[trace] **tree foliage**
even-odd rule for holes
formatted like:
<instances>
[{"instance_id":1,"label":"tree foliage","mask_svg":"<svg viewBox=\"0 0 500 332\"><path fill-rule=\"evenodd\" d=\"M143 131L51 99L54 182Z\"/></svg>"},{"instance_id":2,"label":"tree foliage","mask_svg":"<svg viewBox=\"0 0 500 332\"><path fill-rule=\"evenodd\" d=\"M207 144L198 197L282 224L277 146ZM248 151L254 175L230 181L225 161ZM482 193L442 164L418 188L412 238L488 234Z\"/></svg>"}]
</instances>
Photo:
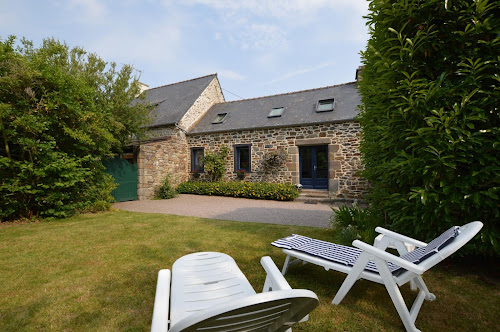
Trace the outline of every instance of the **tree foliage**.
<instances>
[{"instance_id":1,"label":"tree foliage","mask_svg":"<svg viewBox=\"0 0 500 332\"><path fill-rule=\"evenodd\" d=\"M500 3L486 0L372 0L368 17L371 35L366 50L362 54L364 65L359 86L363 103L360 118L364 133L361 149L366 169L364 175L372 185L369 198L372 208L384 214L388 227L427 241L452 225L461 225L474 220L481 220L485 224L480 237L468 248L477 253L500 253L499 209L500 193L500 121L499 108Z\"/></svg>"},{"instance_id":2,"label":"tree foliage","mask_svg":"<svg viewBox=\"0 0 500 332\"><path fill-rule=\"evenodd\" d=\"M111 177L104 173L104 168L101 161L121 149L130 139L131 135L140 136L147 117L147 106L143 104L130 104L139 90L136 80L132 78L133 67L125 66L120 69L113 63L109 64L94 54L90 54L79 48L70 49L67 45L52 39L46 39L38 49L30 42L23 39L16 48L16 37L0 40L0 199L0 220L37 216L46 217L65 217L79 210L101 208L109 203L114 185Z\"/></svg>"}]
</instances>

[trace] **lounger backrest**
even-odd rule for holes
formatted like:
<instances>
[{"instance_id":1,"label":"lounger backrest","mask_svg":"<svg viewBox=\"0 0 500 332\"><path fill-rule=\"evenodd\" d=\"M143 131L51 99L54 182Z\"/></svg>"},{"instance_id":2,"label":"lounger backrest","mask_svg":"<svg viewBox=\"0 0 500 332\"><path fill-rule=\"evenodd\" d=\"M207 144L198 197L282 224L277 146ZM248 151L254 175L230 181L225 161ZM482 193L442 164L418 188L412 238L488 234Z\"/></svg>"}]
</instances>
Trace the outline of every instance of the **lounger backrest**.
<instances>
[{"instance_id":1,"label":"lounger backrest","mask_svg":"<svg viewBox=\"0 0 500 332\"><path fill-rule=\"evenodd\" d=\"M425 260L438 252L452 241L459 233L460 227L453 226L430 242L425 247L419 248L400 257L415 264L419 264Z\"/></svg>"},{"instance_id":2,"label":"lounger backrest","mask_svg":"<svg viewBox=\"0 0 500 332\"><path fill-rule=\"evenodd\" d=\"M456 236L444 246L443 246L436 252L439 254L435 254L426 258L425 261L420 261L419 266L423 267L426 271L457 251L470 241L480 231L483 226L483 223L479 221L475 221L467 224L463 226L458 227Z\"/></svg>"},{"instance_id":3,"label":"lounger backrest","mask_svg":"<svg viewBox=\"0 0 500 332\"><path fill-rule=\"evenodd\" d=\"M317 306L319 302L317 296L312 292L308 290L296 289L286 290L267 292L246 297L236 302L222 304L206 310L195 313L186 317L171 327L170 332L205 331L203 332L232 331L286 331L294 324L298 322Z\"/></svg>"}]
</instances>

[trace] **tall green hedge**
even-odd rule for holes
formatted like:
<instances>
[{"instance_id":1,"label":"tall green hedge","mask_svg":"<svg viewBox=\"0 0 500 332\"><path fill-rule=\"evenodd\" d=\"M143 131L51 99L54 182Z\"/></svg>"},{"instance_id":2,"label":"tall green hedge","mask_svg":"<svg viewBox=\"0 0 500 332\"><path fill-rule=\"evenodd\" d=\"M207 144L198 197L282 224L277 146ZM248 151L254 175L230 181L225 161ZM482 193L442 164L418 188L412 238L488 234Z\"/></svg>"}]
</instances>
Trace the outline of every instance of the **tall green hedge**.
<instances>
[{"instance_id":1,"label":"tall green hedge","mask_svg":"<svg viewBox=\"0 0 500 332\"><path fill-rule=\"evenodd\" d=\"M427 241L452 225L461 225L474 220L480 220L485 224L480 237L467 247L474 252L486 254L500 253L500 113L500 81L499 63L500 55L500 2L481 0L375 0L370 2L368 19L370 38L362 57L365 65L359 85L363 104L360 119L364 133L361 149L366 169L363 174L372 184L369 196L372 208L385 216L386 226Z\"/></svg>"},{"instance_id":2,"label":"tall green hedge","mask_svg":"<svg viewBox=\"0 0 500 332\"><path fill-rule=\"evenodd\" d=\"M31 42L24 40L17 44L14 36L0 42L0 221L36 217L66 217L79 210L92 210L105 208L112 198L109 193L114 189L113 179L105 173L101 161L119 150L130 138L132 134L139 135L146 120L147 110L144 104L129 105L139 90L132 76L132 67L125 66L119 70L114 64L107 63L94 54L90 54L79 48L70 49L67 45L52 39L44 40L40 47L34 47Z\"/></svg>"}]
</instances>

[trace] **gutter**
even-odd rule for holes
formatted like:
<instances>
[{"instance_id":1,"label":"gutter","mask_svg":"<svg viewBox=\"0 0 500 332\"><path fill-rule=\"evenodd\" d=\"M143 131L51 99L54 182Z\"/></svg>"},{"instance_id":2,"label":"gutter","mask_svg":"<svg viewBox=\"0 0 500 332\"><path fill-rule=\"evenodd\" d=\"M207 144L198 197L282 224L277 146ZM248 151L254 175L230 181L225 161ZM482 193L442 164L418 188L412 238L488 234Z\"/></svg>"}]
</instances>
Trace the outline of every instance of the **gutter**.
<instances>
[{"instance_id":1,"label":"gutter","mask_svg":"<svg viewBox=\"0 0 500 332\"><path fill-rule=\"evenodd\" d=\"M235 132L248 131L259 130L279 128L291 127L296 128L294 127L308 126L326 124L348 123L353 122L360 122L353 118L354 119L347 119L327 121L307 123L295 124L288 124L270 126L260 127L251 127L231 129L223 129L215 131L186 132L186 134L190 136L197 135L202 135L216 133L224 133Z\"/></svg>"}]
</instances>

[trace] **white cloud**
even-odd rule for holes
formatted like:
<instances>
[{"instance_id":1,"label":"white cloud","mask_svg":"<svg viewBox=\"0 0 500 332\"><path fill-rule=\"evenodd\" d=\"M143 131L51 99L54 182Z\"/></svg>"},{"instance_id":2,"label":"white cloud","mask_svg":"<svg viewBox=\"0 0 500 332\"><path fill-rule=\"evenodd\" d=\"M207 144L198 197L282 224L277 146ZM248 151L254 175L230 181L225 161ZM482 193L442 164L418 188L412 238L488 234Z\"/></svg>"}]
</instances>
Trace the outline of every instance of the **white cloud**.
<instances>
[{"instance_id":1,"label":"white cloud","mask_svg":"<svg viewBox=\"0 0 500 332\"><path fill-rule=\"evenodd\" d=\"M271 84L290 79L291 78L302 75L322 69L332 66L336 64L334 61L329 61L331 62L326 62L318 65L304 68L286 73L280 77L264 83L262 84L267 85Z\"/></svg>"},{"instance_id":2,"label":"white cloud","mask_svg":"<svg viewBox=\"0 0 500 332\"><path fill-rule=\"evenodd\" d=\"M222 78L230 80L244 80L245 78L246 77L236 72L231 70L227 70L223 69L218 71L218 75Z\"/></svg>"},{"instance_id":3,"label":"white cloud","mask_svg":"<svg viewBox=\"0 0 500 332\"><path fill-rule=\"evenodd\" d=\"M231 12L250 12L256 15L281 18L292 16L302 16L306 13L314 12L322 9L343 8L354 10L363 15L367 13L368 3L366 0L274 0L270 1L254 0L239 1L229 0L184 0L188 4L199 4L208 6L219 10L223 10Z\"/></svg>"},{"instance_id":4,"label":"white cloud","mask_svg":"<svg viewBox=\"0 0 500 332\"><path fill-rule=\"evenodd\" d=\"M242 49L249 50L267 50L288 47L288 32L308 26L322 26L326 23L331 25L331 21L319 20L318 16L326 10L338 15L360 17L367 14L368 4L367 0L271 0L267 1L257 0L236 1L232 0L185 0L180 4L174 5L172 1L166 0L170 7L181 6L197 7L204 6L211 10L215 11L217 19L215 19L219 32L215 39L225 38ZM346 27L342 28L338 35L345 39L366 39L364 31L348 29L349 22ZM327 32L319 30L310 37ZM333 37L328 36L328 41ZM325 29L331 32L330 28Z\"/></svg>"},{"instance_id":5,"label":"white cloud","mask_svg":"<svg viewBox=\"0 0 500 332\"><path fill-rule=\"evenodd\" d=\"M133 29L134 27L128 27L118 26L104 35L96 38L92 46L99 54L105 58L126 63L146 63L160 68L168 65L172 65L180 59L179 54L182 50L181 35L181 28L172 22L167 22L161 24L155 25L144 31Z\"/></svg>"},{"instance_id":6,"label":"white cloud","mask_svg":"<svg viewBox=\"0 0 500 332\"><path fill-rule=\"evenodd\" d=\"M238 39L240 43L241 48L246 49L250 48L254 49L281 48L286 47L286 32L277 26L264 24L251 24L250 26L243 28L245 29L238 34Z\"/></svg>"},{"instance_id":7,"label":"white cloud","mask_svg":"<svg viewBox=\"0 0 500 332\"><path fill-rule=\"evenodd\" d=\"M97 0L71 0L69 4L71 9L79 13L79 15L74 16L80 19L92 21L99 19L103 17L107 14L107 9L103 3Z\"/></svg>"}]
</instances>

